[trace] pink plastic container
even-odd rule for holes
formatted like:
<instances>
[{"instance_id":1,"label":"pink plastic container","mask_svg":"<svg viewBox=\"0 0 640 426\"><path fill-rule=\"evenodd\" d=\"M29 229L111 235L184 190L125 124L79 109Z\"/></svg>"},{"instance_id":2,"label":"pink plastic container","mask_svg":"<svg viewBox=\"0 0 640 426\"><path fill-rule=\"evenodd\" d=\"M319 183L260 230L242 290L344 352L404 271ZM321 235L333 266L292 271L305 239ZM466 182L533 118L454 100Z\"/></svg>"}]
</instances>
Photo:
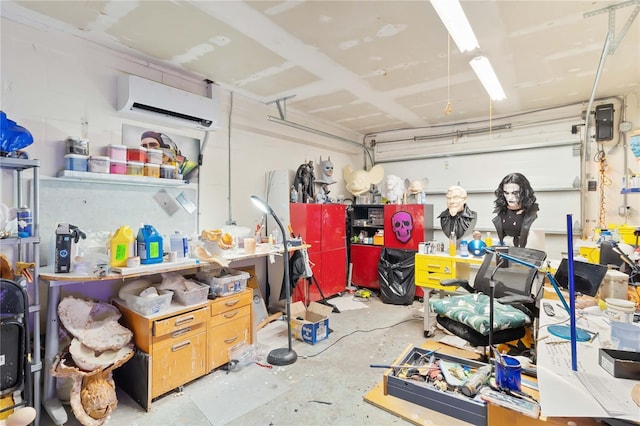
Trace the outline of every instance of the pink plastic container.
<instances>
[{"instance_id":1,"label":"pink plastic container","mask_svg":"<svg viewBox=\"0 0 640 426\"><path fill-rule=\"evenodd\" d=\"M123 175L127 173L127 162L125 161L111 160L110 165L110 173L113 174L121 174Z\"/></svg>"},{"instance_id":2,"label":"pink plastic container","mask_svg":"<svg viewBox=\"0 0 640 426\"><path fill-rule=\"evenodd\" d=\"M108 150L109 156L112 161L127 161L127 146L123 145L109 145Z\"/></svg>"}]
</instances>

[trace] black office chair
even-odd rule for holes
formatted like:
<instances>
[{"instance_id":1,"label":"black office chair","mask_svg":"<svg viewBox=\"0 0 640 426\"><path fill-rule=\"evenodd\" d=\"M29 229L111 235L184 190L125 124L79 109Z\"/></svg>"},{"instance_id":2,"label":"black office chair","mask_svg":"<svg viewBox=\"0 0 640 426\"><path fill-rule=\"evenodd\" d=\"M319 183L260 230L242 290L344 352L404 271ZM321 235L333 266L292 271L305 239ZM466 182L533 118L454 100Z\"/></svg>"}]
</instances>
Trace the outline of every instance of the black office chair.
<instances>
[{"instance_id":1,"label":"black office chair","mask_svg":"<svg viewBox=\"0 0 640 426\"><path fill-rule=\"evenodd\" d=\"M441 280L443 286L460 286L468 290L470 294L453 296L443 299L430 300L431 309L437 313L437 322L447 330L469 342L473 346L487 347L490 343L490 331L493 345L509 342L522 338L526 333L526 328L538 314L535 302L542 291L542 286L533 294L538 271L497 257L495 252L487 252L474 280L474 287L470 286L468 280L455 279ZM546 252L528 248L508 247L508 255L540 267L546 258ZM495 284L494 291L494 312L493 331L490 325L491 287L492 277Z\"/></svg>"},{"instance_id":2,"label":"black office chair","mask_svg":"<svg viewBox=\"0 0 640 426\"><path fill-rule=\"evenodd\" d=\"M2 337L2 344L0 348L0 356L4 362L0 366L0 397L18 391L22 391L22 402L13 402L10 406L0 408L0 413L26 406L33 406L32 386L31 375L29 324L28 317L28 296L25 289L16 282L2 278L0 282L0 333Z\"/></svg>"}]
</instances>

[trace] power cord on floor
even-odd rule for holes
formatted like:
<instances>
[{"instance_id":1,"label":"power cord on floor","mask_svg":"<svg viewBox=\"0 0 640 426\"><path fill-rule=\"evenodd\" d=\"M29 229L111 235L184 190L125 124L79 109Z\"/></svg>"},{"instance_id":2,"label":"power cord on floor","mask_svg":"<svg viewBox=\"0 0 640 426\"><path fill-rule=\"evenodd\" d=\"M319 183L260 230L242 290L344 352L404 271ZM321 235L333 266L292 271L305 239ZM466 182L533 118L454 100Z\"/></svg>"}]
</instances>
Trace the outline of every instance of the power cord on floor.
<instances>
[{"instance_id":1,"label":"power cord on floor","mask_svg":"<svg viewBox=\"0 0 640 426\"><path fill-rule=\"evenodd\" d=\"M359 332L363 333L367 333L375 331L384 330L389 329L404 323L411 321L422 320L421 316L408 319L404 320L389 326L381 327L374 328L369 330L360 330L362 329L355 330L339 338L321 351L311 355L299 356L299 358L305 359L314 357L321 354L345 338Z\"/></svg>"}]
</instances>

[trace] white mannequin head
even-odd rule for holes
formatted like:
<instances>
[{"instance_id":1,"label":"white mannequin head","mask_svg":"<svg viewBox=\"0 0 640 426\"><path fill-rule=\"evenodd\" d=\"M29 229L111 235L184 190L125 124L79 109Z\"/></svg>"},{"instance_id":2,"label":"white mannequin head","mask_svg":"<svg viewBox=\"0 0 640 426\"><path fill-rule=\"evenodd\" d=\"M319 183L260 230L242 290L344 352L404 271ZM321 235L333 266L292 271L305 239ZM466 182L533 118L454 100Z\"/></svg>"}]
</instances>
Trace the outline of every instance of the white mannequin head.
<instances>
[{"instance_id":1,"label":"white mannequin head","mask_svg":"<svg viewBox=\"0 0 640 426\"><path fill-rule=\"evenodd\" d=\"M503 194L505 198L507 205L508 210L520 210L522 207L521 203L520 190L520 186L515 183L507 183L503 185Z\"/></svg>"},{"instance_id":2,"label":"white mannequin head","mask_svg":"<svg viewBox=\"0 0 640 426\"><path fill-rule=\"evenodd\" d=\"M467 200L467 194L466 190L459 186L452 186L448 188L446 195L447 207L450 215L454 216L463 211Z\"/></svg>"}]
</instances>

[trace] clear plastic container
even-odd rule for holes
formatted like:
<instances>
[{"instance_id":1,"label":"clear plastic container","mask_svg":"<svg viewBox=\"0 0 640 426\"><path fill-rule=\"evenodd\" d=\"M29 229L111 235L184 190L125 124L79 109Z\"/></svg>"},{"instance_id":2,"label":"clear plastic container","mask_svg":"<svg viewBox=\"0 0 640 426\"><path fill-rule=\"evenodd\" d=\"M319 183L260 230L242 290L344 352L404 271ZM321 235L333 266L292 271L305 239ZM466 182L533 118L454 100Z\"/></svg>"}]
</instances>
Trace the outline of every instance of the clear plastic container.
<instances>
[{"instance_id":1,"label":"clear plastic container","mask_svg":"<svg viewBox=\"0 0 640 426\"><path fill-rule=\"evenodd\" d=\"M125 175L127 171L127 165L126 161L115 160L111 159L110 162L110 173L113 174L118 174Z\"/></svg>"},{"instance_id":2,"label":"clear plastic container","mask_svg":"<svg viewBox=\"0 0 640 426\"><path fill-rule=\"evenodd\" d=\"M121 161L126 162L127 160L127 151L128 149L126 145L109 145L108 150L109 156L111 160Z\"/></svg>"},{"instance_id":3,"label":"clear plastic container","mask_svg":"<svg viewBox=\"0 0 640 426\"><path fill-rule=\"evenodd\" d=\"M72 154L89 155L89 141L86 139L80 139L72 137L68 137L65 141L66 154Z\"/></svg>"},{"instance_id":4,"label":"clear plastic container","mask_svg":"<svg viewBox=\"0 0 640 426\"><path fill-rule=\"evenodd\" d=\"M166 310L170 307L174 293L169 290L158 290L158 297L148 298L142 297L132 294L123 294L122 297L127 307L143 315L151 315L159 313Z\"/></svg>"},{"instance_id":5,"label":"clear plastic container","mask_svg":"<svg viewBox=\"0 0 640 426\"><path fill-rule=\"evenodd\" d=\"M160 176L160 165L157 164L147 163L145 164L144 165L144 176L159 178Z\"/></svg>"},{"instance_id":6,"label":"clear plastic container","mask_svg":"<svg viewBox=\"0 0 640 426\"><path fill-rule=\"evenodd\" d=\"M130 162L127 162L126 170L126 174L132 176L144 176L144 163L140 162L132 161L128 161Z\"/></svg>"},{"instance_id":7,"label":"clear plastic container","mask_svg":"<svg viewBox=\"0 0 640 426\"><path fill-rule=\"evenodd\" d=\"M210 285L213 292L218 296L226 296L238 293L242 291L246 288L247 280L251 277L248 273L243 271L227 268L223 268L213 271L201 271L197 273L196 278L200 281L204 282Z\"/></svg>"},{"instance_id":8,"label":"clear plastic container","mask_svg":"<svg viewBox=\"0 0 640 426\"><path fill-rule=\"evenodd\" d=\"M65 166L66 170L77 171L81 171L85 172L88 171L88 161L89 157L87 155L73 154L66 154L65 157Z\"/></svg>"},{"instance_id":9,"label":"clear plastic container","mask_svg":"<svg viewBox=\"0 0 640 426\"><path fill-rule=\"evenodd\" d=\"M618 350L626 350L640 352L640 327L633 324L623 322L613 321L611 323L611 342L616 345Z\"/></svg>"},{"instance_id":10,"label":"clear plastic container","mask_svg":"<svg viewBox=\"0 0 640 426\"><path fill-rule=\"evenodd\" d=\"M160 176L161 178L172 179L176 179L177 174L176 169L174 165L164 164L162 164L160 168Z\"/></svg>"},{"instance_id":11,"label":"clear plastic container","mask_svg":"<svg viewBox=\"0 0 640 426\"><path fill-rule=\"evenodd\" d=\"M147 149L143 147L131 147L127 149L127 161L132 162L140 162L145 163L147 160Z\"/></svg>"},{"instance_id":12,"label":"clear plastic container","mask_svg":"<svg viewBox=\"0 0 640 426\"><path fill-rule=\"evenodd\" d=\"M110 158L106 156L97 156L89 158L89 171L95 173L110 173Z\"/></svg>"},{"instance_id":13,"label":"clear plastic container","mask_svg":"<svg viewBox=\"0 0 640 426\"><path fill-rule=\"evenodd\" d=\"M174 290L174 297L176 302L183 305L192 305L205 302L207 299L209 291L209 286L206 284L198 283L192 280L192 283L196 284L198 288L193 288L189 290Z\"/></svg>"},{"instance_id":14,"label":"clear plastic container","mask_svg":"<svg viewBox=\"0 0 640 426\"><path fill-rule=\"evenodd\" d=\"M147 151L147 163L155 164L159 165L162 164L163 152L162 150L153 148L148 148Z\"/></svg>"}]
</instances>

